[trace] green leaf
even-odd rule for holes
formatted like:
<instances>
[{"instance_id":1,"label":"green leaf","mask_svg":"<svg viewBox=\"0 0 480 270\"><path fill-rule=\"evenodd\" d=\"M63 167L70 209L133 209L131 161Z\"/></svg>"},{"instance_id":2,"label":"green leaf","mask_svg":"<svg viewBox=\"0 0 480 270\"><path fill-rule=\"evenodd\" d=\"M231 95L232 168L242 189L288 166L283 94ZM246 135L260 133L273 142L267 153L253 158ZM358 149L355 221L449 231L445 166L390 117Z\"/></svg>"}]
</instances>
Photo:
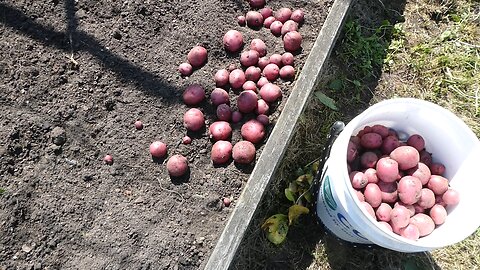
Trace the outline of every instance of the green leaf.
<instances>
[{"instance_id":1,"label":"green leaf","mask_svg":"<svg viewBox=\"0 0 480 270\"><path fill-rule=\"evenodd\" d=\"M338 91L342 90L343 88L343 81L340 79L336 79L332 81L331 81L328 87L333 90Z\"/></svg>"},{"instance_id":2,"label":"green leaf","mask_svg":"<svg viewBox=\"0 0 480 270\"><path fill-rule=\"evenodd\" d=\"M286 188L285 190L285 194L286 198L290 201L295 202L295 198L294 193L290 188Z\"/></svg>"},{"instance_id":3,"label":"green leaf","mask_svg":"<svg viewBox=\"0 0 480 270\"><path fill-rule=\"evenodd\" d=\"M298 219L299 216L303 214L307 214L309 213L309 209L303 206L295 204L290 207L288 213L289 225L293 224L291 223Z\"/></svg>"},{"instance_id":4,"label":"green leaf","mask_svg":"<svg viewBox=\"0 0 480 270\"><path fill-rule=\"evenodd\" d=\"M312 182L313 178L313 175L311 174L305 174L300 176L294 181L299 185L304 187L306 186L310 186Z\"/></svg>"},{"instance_id":5,"label":"green leaf","mask_svg":"<svg viewBox=\"0 0 480 270\"><path fill-rule=\"evenodd\" d=\"M281 244L286 238L286 236L288 232L289 227L288 226L288 218L286 215L282 214L276 214L267 219L261 227L266 232L266 236L269 241L277 245Z\"/></svg>"},{"instance_id":6,"label":"green leaf","mask_svg":"<svg viewBox=\"0 0 480 270\"><path fill-rule=\"evenodd\" d=\"M0 187L0 195L4 194L6 191L5 189L1 189Z\"/></svg>"},{"instance_id":7,"label":"green leaf","mask_svg":"<svg viewBox=\"0 0 480 270\"><path fill-rule=\"evenodd\" d=\"M315 95L320 102L326 106L333 110L338 110L338 109L335 104L335 101L329 97L327 96L323 93L319 91L317 91L316 90Z\"/></svg>"},{"instance_id":8,"label":"green leaf","mask_svg":"<svg viewBox=\"0 0 480 270\"><path fill-rule=\"evenodd\" d=\"M304 195L304 197L308 203L312 203L313 201L313 196L311 192L309 191L307 191Z\"/></svg>"},{"instance_id":9,"label":"green leaf","mask_svg":"<svg viewBox=\"0 0 480 270\"><path fill-rule=\"evenodd\" d=\"M361 82L357 80L354 80L352 81L355 86L360 87L361 87Z\"/></svg>"}]
</instances>

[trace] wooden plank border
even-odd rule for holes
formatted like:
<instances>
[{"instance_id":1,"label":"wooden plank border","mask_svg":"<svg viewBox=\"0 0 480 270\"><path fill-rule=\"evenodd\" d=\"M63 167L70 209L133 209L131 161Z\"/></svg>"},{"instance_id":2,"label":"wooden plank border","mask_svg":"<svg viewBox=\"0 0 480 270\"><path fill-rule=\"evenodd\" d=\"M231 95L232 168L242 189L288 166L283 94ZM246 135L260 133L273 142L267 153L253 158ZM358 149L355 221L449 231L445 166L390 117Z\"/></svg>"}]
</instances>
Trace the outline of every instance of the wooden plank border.
<instances>
[{"instance_id":1,"label":"wooden plank border","mask_svg":"<svg viewBox=\"0 0 480 270\"><path fill-rule=\"evenodd\" d=\"M314 44L310 53L285 105L284 109L267 141L260 157L237 203L236 207L232 213L205 267L208 270L213 269L228 270L243 237L269 184L284 155L286 149L294 133L299 116L301 115L308 100L315 88L329 56L341 31L344 20L351 5L354 0L335 0L333 5Z\"/></svg>"}]
</instances>

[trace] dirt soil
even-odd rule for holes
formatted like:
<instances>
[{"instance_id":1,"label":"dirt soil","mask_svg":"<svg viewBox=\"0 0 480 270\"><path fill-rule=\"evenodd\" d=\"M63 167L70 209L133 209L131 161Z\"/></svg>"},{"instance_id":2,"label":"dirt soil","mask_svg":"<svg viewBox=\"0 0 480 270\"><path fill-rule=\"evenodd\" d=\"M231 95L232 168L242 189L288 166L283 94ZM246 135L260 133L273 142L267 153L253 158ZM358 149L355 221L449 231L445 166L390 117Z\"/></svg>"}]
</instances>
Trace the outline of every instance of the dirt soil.
<instances>
[{"instance_id":1,"label":"dirt soil","mask_svg":"<svg viewBox=\"0 0 480 270\"><path fill-rule=\"evenodd\" d=\"M236 18L250 9L247 3L239 0L171 1L104 1L85 0L15 1L0 1L0 108L3 112L0 119L0 269L196 269L203 268L254 166L239 166L231 161L228 165L214 167L210 160L211 142L206 131L188 134L194 138L191 145L183 145L180 140L187 133L182 122L183 114L189 108L181 102L181 92L189 84L200 83L210 92L214 87L212 76L216 70L234 64L239 67L238 55L227 55L223 49L221 38L226 31L233 28L243 32L247 45L251 39L259 37L265 40L270 53L283 53L281 39L272 35L265 29L258 31L238 26ZM306 14L306 21L300 29L303 36L303 50L295 57L298 71L305 61L333 1L293 1L269 1L267 5L277 9L281 7L302 8ZM163 140L169 147L169 155L182 154L189 158L190 174L180 179L171 179L166 171L164 160L152 160L147 147L153 140ZM177 71L178 65L186 60L187 53L194 45L203 45L209 52L208 63L188 78L182 78ZM273 122L266 130L271 130L292 87L291 83L279 81L284 97L270 117ZM205 114L207 125L215 120L213 107L206 101L200 107ZM241 123L234 125L233 143L238 142ZM114 162L111 166L104 164L103 157L107 154L113 155ZM145 124L144 130L135 130L133 123L139 119ZM233 198L232 206L226 208L221 201L223 197ZM259 143L257 160L262 149ZM232 93L232 105L236 95Z\"/></svg>"}]
</instances>

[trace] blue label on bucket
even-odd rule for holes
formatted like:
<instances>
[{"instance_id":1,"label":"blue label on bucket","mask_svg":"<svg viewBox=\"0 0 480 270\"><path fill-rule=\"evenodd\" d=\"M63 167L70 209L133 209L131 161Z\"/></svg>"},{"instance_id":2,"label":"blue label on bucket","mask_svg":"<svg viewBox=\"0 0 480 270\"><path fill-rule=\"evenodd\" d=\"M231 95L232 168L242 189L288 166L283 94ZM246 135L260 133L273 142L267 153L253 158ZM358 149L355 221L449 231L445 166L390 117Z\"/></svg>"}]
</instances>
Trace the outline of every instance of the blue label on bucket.
<instances>
[{"instance_id":1,"label":"blue label on bucket","mask_svg":"<svg viewBox=\"0 0 480 270\"><path fill-rule=\"evenodd\" d=\"M324 180L323 191L324 189L325 200L326 204L333 210L336 210L337 206L337 205L333 197L333 195L331 189L329 176L327 175Z\"/></svg>"}]
</instances>

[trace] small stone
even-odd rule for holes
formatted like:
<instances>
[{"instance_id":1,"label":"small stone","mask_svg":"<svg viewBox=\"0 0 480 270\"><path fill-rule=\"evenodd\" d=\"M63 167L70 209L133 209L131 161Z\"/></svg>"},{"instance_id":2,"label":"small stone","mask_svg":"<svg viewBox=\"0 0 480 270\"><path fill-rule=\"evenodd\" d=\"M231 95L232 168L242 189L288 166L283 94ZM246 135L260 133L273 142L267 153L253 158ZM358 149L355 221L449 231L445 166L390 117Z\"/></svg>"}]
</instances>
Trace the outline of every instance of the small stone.
<instances>
[{"instance_id":1,"label":"small stone","mask_svg":"<svg viewBox=\"0 0 480 270\"><path fill-rule=\"evenodd\" d=\"M26 252L27 253L31 252L32 251L32 247L26 244L25 244L23 245L22 246L22 251Z\"/></svg>"},{"instance_id":2,"label":"small stone","mask_svg":"<svg viewBox=\"0 0 480 270\"><path fill-rule=\"evenodd\" d=\"M119 40L122 38L122 35L119 30L115 30L112 36L116 39Z\"/></svg>"},{"instance_id":3,"label":"small stone","mask_svg":"<svg viewBox=\"0 0 480 270\"><path fill-rule=\"evenodd\" d=\"M54 144L58 146L63 145L66 141L66 133L64 129L60 127L56 126L51 132L50 135Z\"/></svg>"},{"instance_id":4,"label":"small stone","mask_svg":"<svg viewBox=\"0 0 480 270\"><path fill-rule=\"evenodd\" d=\"M145 202L144 201L143 197L138 197L138 198L134 200L135 205L136 204L140 204Z\"/></svg>"},{"instance_id":5,"label":"small stone","mask_svg":"<svg viewBox=\"0 0 480 270\"><path fill-rule=\"evenodd\" d=\"M33 268L34 270L38 270L42 269L42 264L40 262L36 262L38 263L35 263Z\"/></svg>"}]
</instances>

